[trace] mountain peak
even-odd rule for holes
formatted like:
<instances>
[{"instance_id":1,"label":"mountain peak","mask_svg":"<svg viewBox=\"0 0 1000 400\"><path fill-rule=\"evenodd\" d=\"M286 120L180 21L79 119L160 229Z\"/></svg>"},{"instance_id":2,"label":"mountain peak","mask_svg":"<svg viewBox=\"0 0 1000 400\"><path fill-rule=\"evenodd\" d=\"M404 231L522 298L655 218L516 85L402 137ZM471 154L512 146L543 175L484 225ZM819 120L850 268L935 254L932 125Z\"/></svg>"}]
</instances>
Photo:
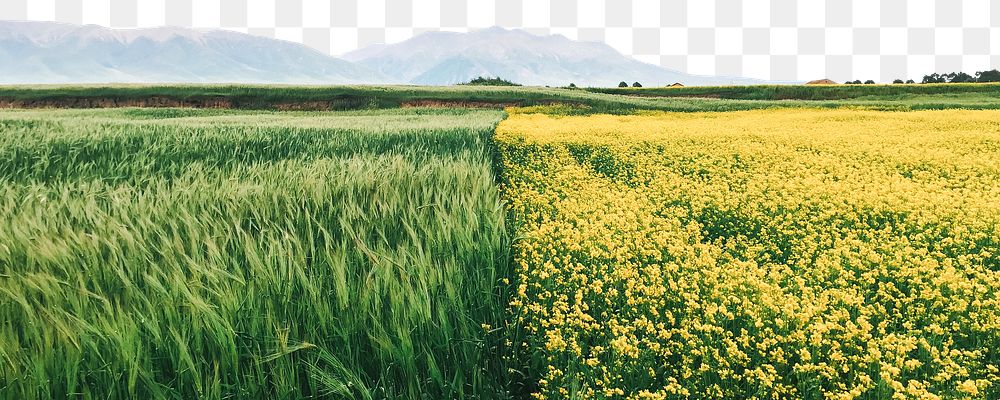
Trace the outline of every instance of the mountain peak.
<instances>
[{"instance_id":1,"label":"mountain peak","mask_svg":"<svg viewBox=\"0 0 1000 400\"><path fill-rule=\"evenodd\" d=\"M142 38L158 41L165 41L177 37L183 37L191 39L200 39L207 31L176 27L114 29L96 25L79 25L57 22L17 21L0 21L0 37L13 37L29 38L38 44L43 45L71 38L76 39L100 39L125 43Z\"/></svg>"},{"instance_id":2,"label":"mountain peak","mask_svg":"<svg viewBox=\"0 0 1000 400\"><path fill-rule=\"evenodd\" d=\"M497 26L464 33L443 31L427 32L396 44L371 46L343 55L350 62L334 58L301 44L221 30L202 30L174 27L131 29L114 29L93 25L78 25L48 22L0 22L0 79L0 84L39 83L289 83L293 84L396 83L443 85L465 82L479 76L499 77L526 85L545 86L615 86L619 81L640 82L648 87L679 82L689 85L757 83L749 80L693 76L629 58L603 43L573 41L561 35L540 35L519 29L509 29Z\"/></svg>"},{"instance_id":3,"label":"mountain peak","mask_svg":"<svg viewBox=\"0 0 1000 400\"><path fill-rule=\"evenodd\" d=\"M79 25L51 22L22 22L0 21L0 58L6 61L0 65L0 83L146 83L169 82L212 83L318 83L329 84L386 82L386 78L365 68L329 56L301 44L221 30L203 30L175 27L131 29L114 29L93 25Z\"/></svg>"},{"instance_id":4,"label":"mountain peak","mask_svg":"<svg viewBox=\"0 0 1000 400\"><path fill-rule=\"evenodd\" d=\"M366 48L346 54L344 58L358 63L385 75L397 77L411 83L437 85L464 82L479 76L501 77L521 84L541 86L563 86L573 82L579 86L612 86L621 81L638 81L648 85L663 85L679 82L690 85L747 83L751 80L694 76L639 61L623 55L604 43L575 41L561 35L537 35L524 30L496 26L464 33L437 31L424 33L399 43Z\"/></svg>"}]
</instances>

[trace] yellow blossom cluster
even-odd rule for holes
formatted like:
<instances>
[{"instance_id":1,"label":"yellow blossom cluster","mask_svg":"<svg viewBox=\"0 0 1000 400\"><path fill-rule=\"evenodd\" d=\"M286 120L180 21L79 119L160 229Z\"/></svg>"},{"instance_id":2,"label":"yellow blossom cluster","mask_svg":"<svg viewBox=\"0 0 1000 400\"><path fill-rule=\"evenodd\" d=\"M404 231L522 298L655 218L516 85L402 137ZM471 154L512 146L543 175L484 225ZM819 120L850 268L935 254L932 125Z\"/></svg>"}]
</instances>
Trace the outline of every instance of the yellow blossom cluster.
<instances>
[{"instance_id":1,"label":"yellow blossom cluster","mask_svg":"<svg viewBox=\"0 0 1000 400\"><path fill-rule=\"evenodd\" d=\"M716 113L649 113L625 116L600 115L560 117L512 109L496 131L506 197L519 230L515 246L514 296L510 305L530 355L527 360L536 382L535 398L721 399L726 398L779 399L997 399L1000 393L1000 112L955 110L908 112L795 109Z\"/></svg>"}]
</instances>

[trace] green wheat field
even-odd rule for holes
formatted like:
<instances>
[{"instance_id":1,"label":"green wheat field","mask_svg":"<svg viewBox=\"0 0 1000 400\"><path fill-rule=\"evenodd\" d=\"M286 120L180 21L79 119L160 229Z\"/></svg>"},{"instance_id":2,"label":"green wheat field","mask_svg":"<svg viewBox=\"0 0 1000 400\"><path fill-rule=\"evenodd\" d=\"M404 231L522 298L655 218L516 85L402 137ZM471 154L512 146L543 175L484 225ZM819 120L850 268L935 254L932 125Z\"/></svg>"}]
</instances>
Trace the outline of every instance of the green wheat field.
<instances>
[{"instance_id":1,"label":"green wheat field","mask_svg":"<svg viewBox=\"0 0 1000 400\"><path fill-rule=\"evenodd\" d=\"M496 284L507 263L507 236L486 141L501 117L500 111L418 110L364 111L320 114L128 109L91 111L6 111L0 118L0 238L0 393L9 398L81 397L86 398L287 398L335 396L353 398L459 398L496 394L504 383L495 356L501 344L482 325L500 325L504 305Z\"/></svg>"}]
</instances>

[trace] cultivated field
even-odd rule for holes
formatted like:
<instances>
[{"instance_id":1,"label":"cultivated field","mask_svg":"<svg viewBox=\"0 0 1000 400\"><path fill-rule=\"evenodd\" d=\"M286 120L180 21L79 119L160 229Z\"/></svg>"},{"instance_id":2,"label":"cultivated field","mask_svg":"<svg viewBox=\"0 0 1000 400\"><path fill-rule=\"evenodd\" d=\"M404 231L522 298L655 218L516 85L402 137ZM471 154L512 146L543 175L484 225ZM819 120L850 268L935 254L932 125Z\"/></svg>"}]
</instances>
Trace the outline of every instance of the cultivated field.
<instances>
[{"instance_id":1,"label":"cultivated field","mask_svg":"<svg viewBox=\"0 0 1000 400\"><path fill-rule=\"evenodd\" d=\"M1000 110L1000 85L868 85L864 86L618 89L226 86L0 87L0 125L0 398L174 398L517 399L997 399L1000 387Z\"/></svg>"},{"instance_id":2,"label":"cultivated field","mask_svg":"<svg viewBox=\"0 0 1000 400\"><path fill-rule=\"evenodd\" d=\"M516 112L498 127L497 137L508 196L520 238L515 244L516 294L512 302L512 318L523 333L522 358L537 376L539 398L870 398L996 398L1000 393L1000 228L1000 112L950 111L898 113L839 110L786 110L725 113L650 113L634 116L557 117Z\"/></svg>"},{"instance_id":3,"label":"cultivated field","mask_svg":"<svg viewBox=\"0 0 1000 400\"><path fill-rule=\"evenodd\" d=\"M424 110L306 114L129 109L96 111L9 111L0 113L0 276L0 398L298 398L312 396L358 398L420 398L497 397L504 375L497 365L497 345L482 324L500 325L505 302L494 289L507 264L504 213L495 187L487 141L502 113L493 111Z\"/></svg>"},{"instance_id":4,"label":"cultivated field","mask_svg":"<svg viewBox=\"0 0 1000 400\"><path fill-rule=\"evenodd\" d=\"M924 85L788 85L659 88L593 88L583 89L483 86L426 87L416 86L326 86L180 85L144 86L140 85L88 86L0 86L0 108L27 108L50 107L76 108L115 107L171 107L226 108L266 110L355 110L420 106L489 107L565 105L558 113L587 114L597 113L628 114L643 110L678 111L730 111L777 108L854 108L880 110L975 109L1000 109L1000 84L928 84Z\"/></svg>"}]
</instances>

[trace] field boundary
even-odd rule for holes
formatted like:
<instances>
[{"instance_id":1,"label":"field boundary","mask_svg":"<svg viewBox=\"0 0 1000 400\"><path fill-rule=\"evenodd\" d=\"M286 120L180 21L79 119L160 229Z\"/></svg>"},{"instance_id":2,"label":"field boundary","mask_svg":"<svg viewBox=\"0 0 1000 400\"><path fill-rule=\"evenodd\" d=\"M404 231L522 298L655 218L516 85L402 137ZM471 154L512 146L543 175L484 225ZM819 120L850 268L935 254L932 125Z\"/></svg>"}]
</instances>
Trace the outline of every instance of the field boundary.
<instances>
[{"instance_id":1,"label":"field boundary","mask_svg":"<svg viewBox=\"0 0 1000 400\"><path fill-rule=\"evenodd\" d=\"M338 111L413 107L489 108L566 105L570 114L630 114L642 110L689 112L706 111L730 111L769 108L830 108L843 107L901 111L927 109L1000 109L1000 85L982 84L937 84L930 85L748 86L664 88L595 88L579 89L532 87L455 86L449 87L407 86L302 86L186 85L0 86L0 108L10 109L91 108L120 108L124 107L228 109L292 111Z\"/></svg>"}]
</instances>

